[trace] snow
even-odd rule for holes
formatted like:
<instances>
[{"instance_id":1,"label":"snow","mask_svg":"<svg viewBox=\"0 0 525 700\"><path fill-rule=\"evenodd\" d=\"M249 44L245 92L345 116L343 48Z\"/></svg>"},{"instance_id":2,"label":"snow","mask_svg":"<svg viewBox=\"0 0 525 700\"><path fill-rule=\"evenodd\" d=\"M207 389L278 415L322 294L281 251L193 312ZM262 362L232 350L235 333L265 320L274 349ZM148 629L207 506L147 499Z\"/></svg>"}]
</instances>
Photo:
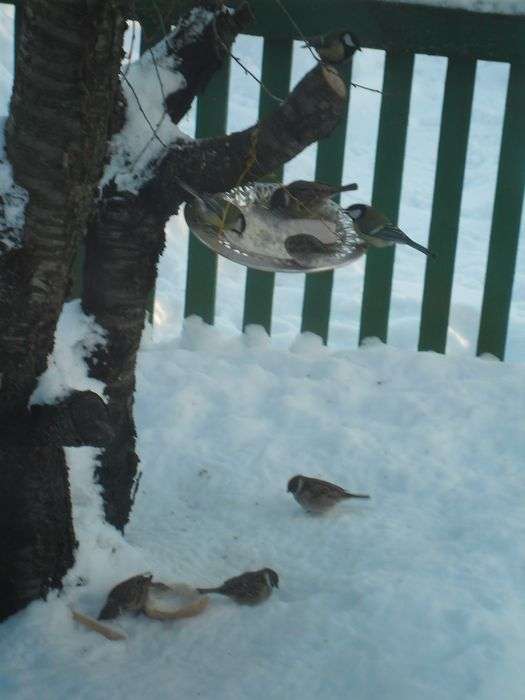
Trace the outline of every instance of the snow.
<instances>
[{"instance_id":1,"label":"snow","mask_svg":"<svg viewBox=\"0 0 525 700\"><path fill-rule=\"evenodd\" d=\"M463 9L475 12L525 15L525 0L403 0L403 2L414 4L447 8ZM399 0L381 0L384 2L399 2Z\"/></svg>"},{"instance_id":2,"label":"snow","mask_svg":"<svg viewBox=\"0 0 525 700\"><path fill-rule=\"evenodd\" d=\"M0 626L0 694L4 700L87 698L249 700L380 700L522 700L524 629L522 543L525 534L523 460L525 313L524 245L520 246L511 312L507 363L474 356L508 67L480 62L477 73L447 355L415 352L424 260L414 250L397 249L389 346L372 339L356 348L363 266L360 261L336 274L329 349L311 334L298 335L303 283L294 275L277 275L273 338L256 326L240 335L245 271L227 260L220 260L216 327L209 327L194 317L182 324L187 234L182 217L174 217L167 228L168 244L160 266L154 329L145 333L139 355L135 407L142 479L126 538L101 520L102 501L93 477L100 449L67 447L75 529L79 544L75 566L66 578L64 592L35 603ZM279 572L281 586L264 605L246 609L217 596L199 618L164 623L123 616L114 624L128 636L125 642L110 642L72 622L70 607L96 616L111 586L136 573L152 571L156 579L205 586L265 565ZM426 244L445 67L444 59L417 56L399 223L420 243ZM65 305L48 371L32 400L52 402L73 388L104 390L87 377L84 356L104 336L81 312L78 301ZM343 180L359 179L359 200L370 199L379 101L377 94L353 89ZM370 501L344 503L324 517L312 517L303 512L286 491L287 479L298 473L325 478L372 497ZM233 66L229 128L243 128L256 118L256 85ZM380 88L383 53L368 51L356 58L354 81ZM286 167L286 179L314 176L315 146ZM261 42L241 36L234 50L256 71L260 65ZM310 64L308 53L294 51L294 82ZM190 134L195 114L193 110L180 126ZM3 63L5 44L0 43L0 67Z\"/></svg>"},{"instance_id":3,"label":"snow","mask_svg":"<svg viewBox=\"0 0 525 700\"><path fill-rule=\"evenodd\" d=\"M162 40L154 47L146 51L140 59L130 62L129 56L123 61L121 85L127 105L125 126L112 138L109 150L111 158L101 179L100 188L113 181L119 191L137 192L151 176L153 166L163 152L177 141L185 140L189 137L176 125L172 123L164 108L165 96L184 88L186 84L184 76L176 70L177 60L168 53L168 44L173 38L173 33L166 41ZM187 21L194 26L187 36L188 41L201 33L214 17L213 13L202 8L193 8ZM140 30L135 23L130 23L124 45L132 60L136 55L136 50L140 43Z\"/></svg>"},{"instance_id":4,"label":"snow","mask_svg":"<svg viewBox=\"0 0 525 700\"><path fill-rule=\"evenodd\" d=\"M465 700L521 700L523 675L519 651L525 643L521 543L525 534L523 460L524 365L400 350L371 341L359 349L333 352L309 334L296 339L291 349L275 348L260 327L234 338L191 318L179 339L145 344L139 360L136 412L143 477L126 540L100 521L100 499L92 483L94 448L68 448L79 552L62 595L34 605L0 626L3 698L127 697L224 699L237 697L323 699L357 697L366 700ZM95 615L112 585L133 574L150 570L160 580L210 586L245 570L273 567L281 577L280 589L260 607L246 609L218 596L199 618L165 623L123 616L113 625L127 634L126 642L109 642L72 622L68 606ZM370 502L345 503L323 518L306 515L286 491L287 479L298 472L325 478L371 496Z\"/></svg>"},{"instance_id":5,"label":"snow","mask_svg":"<svg viewBox=\"0 0 525 700\"><path fill-rule=\"evenodd\" d=\"M95 322L94 317L85 315L81 308L80 300L75 300L65 305L59 320L55 337L59 339L49 360L47 369L40 377L36 388L30 400L30 404L55 404L64 398L73 390L86 391L91 390L104 399L104 384L99 380L89 377L86 359L98 347L105 344L106 332Z\"/></svg>"},{"instance_id":6,"label":"snow","mask_svg":"<svg viewBox=\"0 0 525 700\"><path fill-rule=\"evenodd\" d=\"M7 158L5 150L5 131L6 117L0 117L0 240L0 253L4 252L20 245L25 218L25 207L28 201L28 194L26 190L14 182L13 178L12 167Z\"/></svg>"},{"instance_id":7,"label":"snow","mask_svg":"<svg viewBox=\"0 0 525 700\"><path fill-rule=\"evenodd\" d=\"M173 58L168 56L166 42L162 41L153 48L145 53L140 60L123 66L122 89L127 102L126 121L122 130L113 137L110 146L111 159L106 168L100 184L101 189L113 179L119 191L137 192L145 181L150 177L152 164L171 143L184 137L179 128L171 122L164 109L164 96L185 86L184 76L173 69ZM145 114L150 126L144 129L146 119Z\"/></svg>"}]
</instances>

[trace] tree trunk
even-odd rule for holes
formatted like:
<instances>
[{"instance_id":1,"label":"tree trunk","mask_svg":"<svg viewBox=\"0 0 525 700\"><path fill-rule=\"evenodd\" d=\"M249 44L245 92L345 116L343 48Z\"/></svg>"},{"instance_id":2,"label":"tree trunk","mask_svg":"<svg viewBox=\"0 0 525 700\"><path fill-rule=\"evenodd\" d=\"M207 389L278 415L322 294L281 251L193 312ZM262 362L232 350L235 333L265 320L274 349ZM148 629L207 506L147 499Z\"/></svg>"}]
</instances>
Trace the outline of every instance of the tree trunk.
<instances>
[{"instance_id":1,"label":"tree trunk","mask_svg":"<svg viewBox=\"0 0 525 700\"><path fill-rule=\"evenodd\" d=\"M282 105L264 121L246 130L215 139L170 143L158 153L158 145L150 168L153 174L136 193L120 189L114 182L106 186L96 217L89 231L86 252L82 303L86 313L91 314L107 333L108 342L95 353L90 364L92 376L104 382L109 399L109 409L115 440L102 457L97 477L101 483L106 519L121 530L128 521L133 501L139 461L135 451L135 428L132 414L136 361L149 295L155 280L157 263L165 243L165 224L188 196L180 182L185 181L198 191L218 192L260 177L274 170L316 140L331 133L342 114L347 96L345 84L337 71L319 66L306 75ZM175 34L168 39L168 54L173 56L173 69L184 75L184 87L166 96L165 107L170 117L177 119L182 117L191 104L191 98L200 90L218 66L217 56L224 57L235 36L252 18L245 5L234 14L225 13L221 8L208 16L203 30L195 32L192 24L182 19ZM151 80L157 79L153 67Z\"/></svg>"},{"instance_id":2,"label":"tree trunk","mask_svg":"<svg viewBox=\"0 0 525 700\"><path fill-rule=\"evenodd\" d=\"M19 7L23 14L15 82L6 132L6 150L13 168L14 181L28 192L24 223L15 231L7 216L7 206L0 207L5 216L0 225L0 459L2 466L2 487L0 491L0 529L3 536L0 567L0 619L59 585L64 574L72 564L75 541L72 525L68 478L62 444L68 444L65 434L62 441L38 431L35 413L28 410L29 400L53 347L55 328L67 290L73 256L93 205L94 190L101 173L120 62L125 13L124 1L89 2L78 0L27 0ZM7 197L0 195L0 204L7 205Z\"/></svg>"},{"instance_id":3,"label":"tree trunk","mask_svg":"<svg viewBox=\"0 0 525 700\"><path fill-rule=\"evenodd\" d=\"M335 127L343 111L347 94L337 71L320 67L311 71L269 118L247 130L222 138L187 143L175 140L159 149L160 138L151 134L147 178L141 170L142 184L133 192L113 180L97 191L111 135L125 126L125 97L118 80L126 5L125 0L26 0L23 4L23 18L16 77L7 132L7 149L17 186L26 190L25 222L9 220L9 195L0 193L0 458L3 470L0 498L0 527L4 537L0 557L0 618L7 616L58 585L73 560L75 541L72 525L68 478L62 446L87 444L104 447L99 473L107 520L122 530L129 519L138 464L132 411L136 361L148 295L154 283L158 258L164 246L164 224L188 196L182 180L201 191L217 192L272 171ZM74 253L87 230L87 236L82 305L106 331L107 344L97 349L90 360L91 374L105 383L107 405L89 392L76 392L57 405L28 408L30 397L51 353L57 320L66 295ZM252 18L246 4L230 13L219 0L201 0L168 39L164 69L181 73L179 87L163 97L167 119L179 120L227 54L236 35ZM159 80L158 68L151 53L149 80ZM133 162L128 160L131 177L135 175ZM146 135L153 127L143 122Z\"/></svg>"}]
</instances>

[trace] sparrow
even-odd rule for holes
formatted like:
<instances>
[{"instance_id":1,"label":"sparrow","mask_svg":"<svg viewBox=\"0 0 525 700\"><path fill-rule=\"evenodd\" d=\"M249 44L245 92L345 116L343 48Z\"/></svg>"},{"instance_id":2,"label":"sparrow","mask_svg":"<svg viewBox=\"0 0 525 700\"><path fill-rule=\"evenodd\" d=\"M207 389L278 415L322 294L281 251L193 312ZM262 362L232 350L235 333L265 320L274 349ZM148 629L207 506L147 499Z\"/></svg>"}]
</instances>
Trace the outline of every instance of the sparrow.
<instances>
[{"instance_id":1,"label":"sparrow","mask_svg":"<svg viewBox=\"0 0 525 700\"><path fill-rule=\"evenodd\" d=\"M142 611L145 605L150 585L152 578L151 574L144 575L140 574L132 577L116 585L109 593L105 604L98 617L99 620L103 620L114 619L120 614L127 611L138 612Z\"/></svg>"},{"instance_id":2,"label":"sparrow","mask_svg":"<svg viewBox=\"0 0 525 700\"><path fill-rule=\"evenodd\" d=\"M297 475L289 480L288 484L287 491L291 492L297 502L307 511L315 513L322 513L328 510L337 504L340 500L352 498L369 499L370 495L363 495L350 493L341 487L326 481L301 475Z\"/></svg>"},{"instance_id":3,"label":"sparrow","mask_svg":"<svg viewBox=\"0 0 525 700\"><path fill-rule=\"evenodd\" d=\"M274 190L270 199L270 208L278 211L292 218L318 218L326 201L338 193L357 189L358 185L354 183L342 186L333 186L313 181L297 180Z\"/></svg>"},{"instance_id":4,"label":"sparrow","mask_svg":"<svg viewBox=\"0 0 525 700\"><path fill-rule=\"evenodd\" d=\"M301 265L306 266L314 263L321 256L331 255L338 243L337 242L329 243L325 243L311 234L296 234L286 238L284 242L286 250L291 258Z\"/></svg>"},{"instance_id":5,"label":"sparrow","mask_svg":"<svg viewBox=\"0 0 525 700\"><path fill-rule=\"evenodd\" d=\"M230 597L236 602L240 604L257 604L267 599L272 594L272 588L278 588L279 579L277 573L273 570L269 568L264 568L260 570L252 572L246 572L238 576L226 580L221 586L214 588L196 588L200 594L216 593Z\"/></svg>"},{"instance_id":6,"label":"sparrow","mask_svg":"<svg viewBox=\"0 0 525 700\"><path fill-rule=\"evenodd\" d=\"M350 59L356 51L361 49L355 36L350 31L346 30L307 38L307 42L302 48L314 47L323 62L338 64L342 63Z\"/></svg>"},{"instance_id":7,"label":"sparrow","mask_svg":"<svg viewBox=\"0 0 525 700\"><path fill-rule=\"evenodd\" d=\"M360 238L369 245L380 248L394 245L396 243L405 244L433 258L437 256L424 247L410 239L403 231L396 226L384 215L375 208L364 204L355 204L346 208L345 211L353 220L355 229Z\"/></svg>"}]
</instances>

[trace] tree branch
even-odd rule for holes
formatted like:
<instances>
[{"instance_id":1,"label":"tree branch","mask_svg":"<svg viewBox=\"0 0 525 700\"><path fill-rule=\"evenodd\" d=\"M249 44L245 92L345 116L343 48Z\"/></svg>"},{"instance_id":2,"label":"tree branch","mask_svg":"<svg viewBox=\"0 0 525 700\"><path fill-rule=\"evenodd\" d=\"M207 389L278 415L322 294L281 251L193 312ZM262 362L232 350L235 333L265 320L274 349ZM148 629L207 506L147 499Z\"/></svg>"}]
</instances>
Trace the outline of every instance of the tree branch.
<instances>
[{"instance_id":1,"label":"tree branch","mask_svg":"<svg viewBox=\"0 0 525 700\"><path fill-rule=\"evenodd\" d=\"M158 209L162 207L166 216L175 213L181 201L187 199L187 193L178 186L177 179L181 178L198 191L215 192L224 191L242 183L262 178L295 156L312 143L329 135L337 124L344 110L347 92L344 82L336 70L319 65L309 72L295 88L284 103L265 119L251 128L225 136L186 143L174 147L167 152L159 166L157 174L145 187L142 194Z\"/></svg>"},{"instance_id":2,"label":"tree branch","mask_svg":"<svg viewBox=\"0 0 525 700\"><path fill-rule=\"evenodd\" d=\"M167 39L169 47L168 53L177 57L173 67L185 77L185 87L168 95L166 99L166 107L168 114L174 123L178 123L190 107L194 97L203 90L214 73L219 69L227 55L238 33L242 32L254 19L253 13L247 3L243 3L232 15L223 7L201 34L195 38L194 22L190 14L179 23L175 32Z\"/></svg>"}]
</instances>

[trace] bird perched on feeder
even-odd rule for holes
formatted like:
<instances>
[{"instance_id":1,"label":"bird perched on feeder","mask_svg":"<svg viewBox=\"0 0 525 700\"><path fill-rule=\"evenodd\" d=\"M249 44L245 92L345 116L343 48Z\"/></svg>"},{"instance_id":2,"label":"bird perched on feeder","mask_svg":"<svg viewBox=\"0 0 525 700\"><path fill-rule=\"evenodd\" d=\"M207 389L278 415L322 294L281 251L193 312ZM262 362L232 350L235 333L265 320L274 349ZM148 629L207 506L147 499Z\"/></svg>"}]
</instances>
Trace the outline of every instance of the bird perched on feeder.
<instances>
[{"instance_id":1,"label":"bird perched on feeder","mask_svg":"<svg viewBox=\"0 0 525 700\"><path fill-rule=\"evenodd\" d=\"M297 180L277 188L272 194L270 201L270 208L292 218L319 218L326 201L338 193L357 189L358 185L354 183L342 186L333 186L313 181Z\"/></svg>"},{"instance_id":2,"label":"bird perched on feeder","mask_svg":"<svg viewBox=\"0 0 525 700\"><path fill-rule=\"evenodd\" d=\"M317 52L321 60L326 63L339 64L349 60L357 50L361 50L360 46L354 34L347 30L325 34L308 38L302 48L306 48L313 47Z\"/></svg>"},{"instance_id":3,"label":"bird perched on feeder","mask_svg":"<svg viewBox=\"0 0 525 700\"><path fill-rule=\"evenodd\" d=\"M307 266L314 263L321 256L325 256L331 254L339 242L325 243L313 235L307 234L296 234L286 238L284 244L289 256L301 265Z\"/></svg>"},{"instance_id":4,"label":"bird perched on feeder","mask_svg":"<svg viewBox=\"0 0 525 700\"><path fill-rule=\"evenodd\" d=\"M297 475L289 480L288 484L287 491L292 493L295 499L306 511L314 513L323 513L336 505L339 501L352 498L365 499L370 499L369 495L354 494L347 491L341 487L326 481L301 475Z\"/></svg>"},{"instance_id":5,"label":"bird perched on feeder","mask_svg":"<svg viewBox=\"0 0 525 700\"><path fill-rule=\"evenodd\" d=\"M241 237L246 227L246 220L240 208L231 202L219 195L209 195L199 194L195 200L195 206L203 223L220 233L227 231L233 231Z\"/></svg>"},{"instance_id":6,"label":"bird perched on feeder","mask_svg":"<svg viewBox=\"0 0 525 700\"><path fill-rule=\"evenodd\" d=\"M344 209L353 220L355 229L360 238L366 243L371 246L380 248L390 246L398 243L407 245L434 259L436 255L423 246L413 241L400 229L396 226L384 215L375 208L364 204L355 204Z\"/></svg>"},{"instance_id":7,"label":"bird perched on feeder","mask_svg":"<svg viewBox=\"0 0 525 700\"><path fill-rule=\"evenodd\" d=\"M217 593L229 597L239 604L257 604L267 599L271 595L273 587L278 588L279 578L276 572L269 568L264 568L260 570L252 572L246 572L238 576L226 580L221 586L214 588L198 588L197 591L202 594Z\"/></svg>"},{"instance_id":8,"label":"bird perched on feeder","mask_svg":"<svg viewBox=\"0 0 525 700\"><path fill-rule=\"evenodd\" d=\"M226 231L233 231L241 236L246 227L246 221L241 209L220 194L211 195L207 193L198 192L181 178L175 177L176 181L183 190L192 196L193 200L192 206L196 209L200 220L204 225L210 227L220 234Z\"/></svg>"},{"instance_id":9,"label":"bird perched on feeder","mask_svg":"<svg viewBox=\"0 0 525 700\"><path fill-rule=\"evenodd\" d=\"M138 613L144 608L153 574L140 574L132 577L116 585L109 593L105 604L98 617L99 620L104 620L113 619L123 612L129 611Z\"/></svg>"}]
</instances>

